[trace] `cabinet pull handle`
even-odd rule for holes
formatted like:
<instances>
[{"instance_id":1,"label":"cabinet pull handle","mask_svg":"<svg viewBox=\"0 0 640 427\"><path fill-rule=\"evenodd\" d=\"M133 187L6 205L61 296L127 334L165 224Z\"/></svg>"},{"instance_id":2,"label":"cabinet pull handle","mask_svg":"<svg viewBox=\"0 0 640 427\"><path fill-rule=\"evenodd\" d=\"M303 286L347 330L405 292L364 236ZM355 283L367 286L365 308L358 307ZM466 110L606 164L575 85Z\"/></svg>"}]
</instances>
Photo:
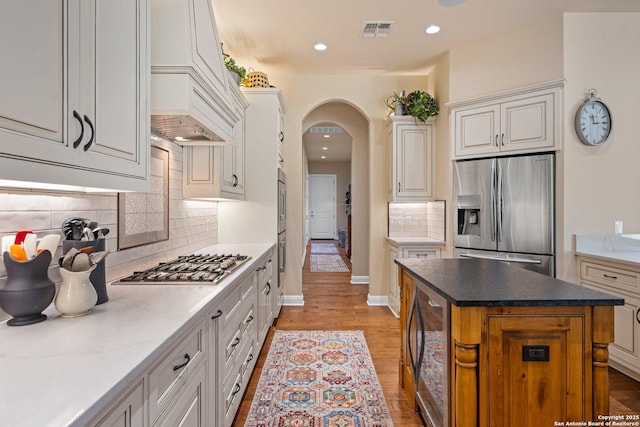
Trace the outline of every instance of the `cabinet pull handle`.
<instances>
[{"instance_id":1,"label":"cabinet pull handle","mask_svg":"<svg viewBox=\"0 0 640 427\"><path fill-rule=\"evenodd\" d=\"M501 145L503 146L505 145L504 138L504 133L502 133L501 138Z\"/></svg>"},{"instance_id":2,"label":"cabinet pull handle","mask_svg":"<svg viewBox=\"0 0 640 427\"><path fill-rule=\"evenodd\" d=\"M250 315L245 322L246 323L248 324L249 323L253 320L254 320L254 317L251 315Z\"/></svg>"},{"instance_id":3,"label":"cabinet pull handle","mask_svg":"<svg viewBox=\"0 0 640 427\"><path fill-rule=\"evenodd\" d=\"M247 363L253 360L254 356L251 352L248 356L246 363L247 361Z\"/></svg>"},{"instance_id":4,"label":"cabinet pull handle","mask_svg":"<svg viewBox=\"0 0 640 427\"><path fill-rule=\"evenodd\" d=\"M612 280L617 280L617 276L613 275L603 274L604 277Z\"/></svg>"},{"instance_id":5,"label":"cabinet pull handle","mask_svg":"<svg viewBox=\"0 0 640 427\"><path fill-rule=\"evenodd\" d=\"M239 182L239 180L236 174L233 174L233 182L232 186L234 187L238 187L237 186Z\"/></svg>"},{"instance_id":6,"label":"cabinet pull handle","mask_svg":"<svg viewBox=\"0 0 640 427\"><path fill-rule=\"evenodd\" d=\"M398 182L398 193L400 193L401 189L401 184L402 183Z\"/></svg>"},{"instance_id":7,"label":"cabinet pull handle","mask_svg":"<svg viewBox=\"0 0 640 427\"><path fill-rule=\"evenodd\" d=\"M240 342L240 339L241 338L237 337L233 340L235 341L231 344L231 347L235 348Z\"/></svg>"},{"instance_id":8,"label":"cabinet pull handle","mask_svg":"<svg viewBox=\"0 0 640 427\"><path fill-rule=\"evenodd\" d=\"M495 143L496 147L499 146L499 136L497 133L495 136Z\"/></svg>"},{"instance_id":9,"label":"cabinet pull handle","mask_svg":"<svg viewBox=\"0 0 640 427\"><path fill-rule=\"evenodd\" d=\"M270 294L271 290L271 283L269 282L267 282L267 290L266 295L268 296Z\"/></svg>"},{"instance_id":10,"label":"cabinet pull handle","mask_svg":"<svg viewBox=\"0 0 640 427\"><path fill-rule=\"evenodd\" d=\"M283 142L284 140L284 134L281 130L281 132L279 132L279 138L280 142Z\"/></svg>"},{"instance_id":11,"label":"cabinet pull handle","mask_svg":"<svg viewBox=\"0 0 640 427\"><path fill-rule=\"evenodd\" d=\"M215 314L210 318L213 320L218 318L223 314L221 310L219 308L216 313L217 314Z\"/></svg>"},{"instance_id":12,"label":"cabinet pull handle","mask_svg":"<svg viewBox=\"0 0 640 427\"><path fill-rule=\"evenodd\" d=\"M80 124L81 128L80 137L79 135L78 139L73 142L73 147L74 149L78 147L80 143L83 138L84 132L84 124L81 117L78 112L74 110L73 112L73 116L77 119Z\"/></svg>"},{"instance_id":13,"label":"cabinet pull handle","mask_svg":"<svg viewBox=\"0 0 640 427\"><path fill-rule=\"evenodd\" d=\"M92 123L86 115L84 115L84 120L89 126L91 130L91 136L88 142L84 146L84 151L88 151L88 150L92 144L94 139L94 127Z\"/></svg>"},{"instance_id":14,"label":"cabinet pull handle","mask_svg":"<svg viewBox=\"0 0 640 427\"><path fill-rule=\"evenodd\" d=\"M640 322L640 308L639 308L636 313L636 319L638 322L639 324Z\"/></svg>"},{"instance_id":15,"label":"cabinet pull handle","mask_svg":"<svg viewBox=\"0 0 640 427\"><path fill-rule=\"evenodd\" d=\"M240 391L241 387L242 386L238 383L236 383L234 387L234 389L232 393L232 396L234 396Z\"/></svg>"},{"instance_id":16,"label":"cabinet pull handle","mask_svg":"<svg viewBox=\"0 0 640 427\"><path fill-rule=\"evenodd\" d=\"M176 371L184 367L190 362L191 358L192 357L188 354L185 354L184 357L187 360L183 363L178 365L176 365L173 367L173 371Z\"/></svg>"}]
</instances>

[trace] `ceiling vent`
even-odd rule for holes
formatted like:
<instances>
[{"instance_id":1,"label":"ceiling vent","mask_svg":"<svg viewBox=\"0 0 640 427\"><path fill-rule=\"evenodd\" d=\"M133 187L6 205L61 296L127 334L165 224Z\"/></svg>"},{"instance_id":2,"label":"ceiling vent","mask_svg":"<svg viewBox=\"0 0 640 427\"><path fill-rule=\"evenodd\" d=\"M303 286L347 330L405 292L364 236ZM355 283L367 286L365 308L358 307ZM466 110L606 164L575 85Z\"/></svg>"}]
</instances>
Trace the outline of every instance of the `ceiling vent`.
<instances>
[{"instance_id":1,"label":"ceiling vent","mask_svg":"<svg viewBox=\"0 0 640 427\"><path fill-rule=\"evenodd\" d=\"M332 134L343 133L344 131L341 127L329 126L316 126L310 128L310 133Z\"/></svg>"},{"instance_id":2,"label":"ceiling vent","mask_svg":"<svg viewBox=\"0 0 640 427\"><path fill-rule=\"evenodd\" d=\"M393 23L392 21L378 22L366 21L363 25L362 33L362 37L368 38L377 37L388 37Z\"/></svg>"}]
</instances>

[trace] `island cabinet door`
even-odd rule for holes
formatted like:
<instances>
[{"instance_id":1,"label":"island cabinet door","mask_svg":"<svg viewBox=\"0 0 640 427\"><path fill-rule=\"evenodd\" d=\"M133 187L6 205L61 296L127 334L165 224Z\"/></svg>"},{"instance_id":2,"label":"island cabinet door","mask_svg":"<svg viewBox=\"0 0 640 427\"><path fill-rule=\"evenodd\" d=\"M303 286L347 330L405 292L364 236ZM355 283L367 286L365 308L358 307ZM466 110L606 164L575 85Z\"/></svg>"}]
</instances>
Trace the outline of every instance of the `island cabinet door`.
<instances>
[{"instance_id":1,"label":"island cabinet door","mask_svg":"<svg viewBox=\"0 0 640 427\"><path fill-rule=\"evenodd\" d=\"M584 326L584 316L538 316L534 319L528 316L488 316L488 340L487 383L484 387L488 401L487 425L498 427L520 426L524 427L553 426L554 422L571 420L580 421L591 419L590 393L586 389L591 373L585 371L585 344L583 336Z\"/></svg>"}]
</instances>

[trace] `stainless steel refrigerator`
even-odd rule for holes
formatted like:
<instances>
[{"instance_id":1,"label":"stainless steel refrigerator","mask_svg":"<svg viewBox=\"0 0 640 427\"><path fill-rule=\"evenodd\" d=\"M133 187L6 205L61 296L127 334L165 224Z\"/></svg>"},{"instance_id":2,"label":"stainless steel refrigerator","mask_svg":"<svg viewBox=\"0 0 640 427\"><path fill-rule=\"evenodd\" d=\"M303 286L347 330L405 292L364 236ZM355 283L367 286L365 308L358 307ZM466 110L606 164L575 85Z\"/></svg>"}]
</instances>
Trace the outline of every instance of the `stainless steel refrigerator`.
<instances>
[{"instance_id":1,"label":"stainless steel refrigerator","mask_svg":"<svg viewBox=\"0 0 640 427\"><path fill-rule=\"evenodd\" d=\"M555 236L554 217L555 161L553 154L545 154L458 161L454 166L454 200L455 206L454 257L487 258L500 260L555 277Z\"/></svg>"}]
</instances>

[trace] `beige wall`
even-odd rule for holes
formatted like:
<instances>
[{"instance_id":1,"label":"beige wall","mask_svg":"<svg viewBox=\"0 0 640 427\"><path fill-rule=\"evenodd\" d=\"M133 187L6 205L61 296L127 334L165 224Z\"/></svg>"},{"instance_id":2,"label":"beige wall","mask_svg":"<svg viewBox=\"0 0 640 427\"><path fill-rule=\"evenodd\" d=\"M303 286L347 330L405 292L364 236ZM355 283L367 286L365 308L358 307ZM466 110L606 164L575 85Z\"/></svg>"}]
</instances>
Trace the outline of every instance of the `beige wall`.
<instances>
[{"instance_id":1,"label":"beige wall","mask_svg":"<svg viewBox=\"0 0 640 427\"><path fill-rule=\"evenodd\" d=\"M562 39L562 17L558 16L542 21L537 21L509 32L503 33L452 49L450 53L450 100L456 101L497 92L561 78L563 74Z\"/></svg>"},{"instance_id":2,"label":"beige wall","mask_svg":"<svg viewBox=\"0 0 640 427\"><path fill-rule=\"evenodd\" d=\"M309 174L329 174L336 175L336 219L337 229L346 228L347 224L345 209L345 195L351 183L351 162L309 162L308 171Z\"/></svg>"},{"instance_id":3,"label":"beige wall","mask_svg":"<svg viewBox=\"0 0 640 427\"><path fill-rule=\"evenodd\" d=\"M640 232L640 168L638 164L640 157L640 126L638 102L640 98L640 58L638 47L640 39L640 13L601 13L597 14L573 13L564 16L564 69L566 81L564 92L564 148L560 163L563 192L559 194L560 198L558 217L560 226L558 232L558 277L576 281L576 265L574 257L574 235L584 233L614 233L614 220L623 220L625 232ZM575 111L585 98L585 93L591 88L598 89L598 95L608 104L613 116L611 137L600 147L591 147L581 144L576 136L573 124Z\"/></svg>"},{"instance_id":4,"label":"beige wall","mask_svg":"<svg viewBox=\"0 0 640 427\"><path fill-rule=\"evenodd\" d=\"M287 113L285 119L285 132L287 136L285 147L285 168L287 172L288 198L287 226L288 240L287 256L293 266L299 266L288 271L285 277L285 291L287 295L302 295L301 287L304 237L304 162L302 145L303 121L311 111L320 105L330 101L343 101L360 111L367 120L369 137L368 154L365 158L353 158L352 166L355 170L357 162L367 162L367 170L372 171L368 184L369 196L368 255L369 294L374 295L387 295L387 282L382 280L382 266L384 259L387 213L387 136L384 117L388 110L383 101L394 91L419 89L426 90L427 80L426 76L375 76L353 75L341 76L319 75L279 75L269 73L269 81L276 86L282 88L287 104ZM354 245L354 252L359 249ZM355 253L356 261L359 254ZM354 203L356 195L354 190Z\"/></svg>"}]
</instances>

